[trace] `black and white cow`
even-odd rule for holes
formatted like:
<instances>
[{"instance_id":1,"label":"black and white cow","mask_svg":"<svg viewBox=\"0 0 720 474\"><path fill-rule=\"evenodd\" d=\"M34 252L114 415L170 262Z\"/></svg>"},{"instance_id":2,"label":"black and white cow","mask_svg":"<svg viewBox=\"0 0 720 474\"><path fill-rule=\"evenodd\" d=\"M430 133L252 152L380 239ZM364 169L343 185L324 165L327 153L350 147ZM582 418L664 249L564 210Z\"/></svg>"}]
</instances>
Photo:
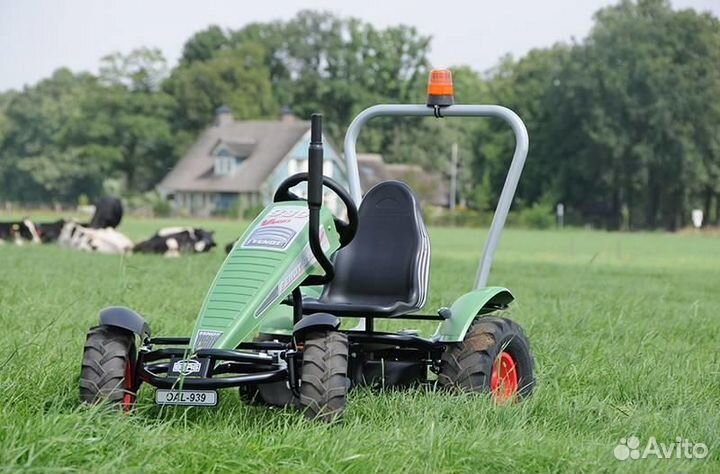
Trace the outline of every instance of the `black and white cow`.
<instances>
[{"instance_id":1,"label":"black and white cow","mask_svg":"<svg viewBox=\"0 0 720 474\"><path fill-rule=\"evenodd\" d=\"M88 226L86 226L94 229L117 228L122 219L124 211L120 198L106 196L101 198L96 202L94 214Z\"/></svg>"},{"instance_id":2,"label":"black and white cow","mask_svg":"<svg viewBox=\"0 0 720 474\"><path fill-rule=\"evenodd\" d=\"M110 254L128 254L132 252L133 248L133 242L127 237L111 227L98 229L87 228L75 222L71 221L65 223L58 238L58 244L63 247L70 248L77 250Z\"/></svg>"},{"instance_id":3,"label":"black and white cow","mask_svg":"<svg viewBox=\"0 0 720 474\"><path fill-rule=\"evenodd\" d=\"M216 246L213 236L214 232L205 230L201 228L170 227L161 229L154 235L150 238L135 245L133 252L144 253L162 254L168 257L177 257L184 253L198 253L207 252L211 249Z\"/></svg>"},{"instance_id":4,"label":"black and white cow","mask_svg":"<svg viewBox=\"0 0 720 474\"><path fill-rule=\"evenodd\" d=\"M72 222L76 225L84 229L103 229L110 228L115 229L120 223L122 219L124 211L121 201L117 198L111 197L103 197L98 200L95 206L95 210L91 220L85 223L78 223L61 219L53 222L47 222L35 223L36 228L42 243L50 243L58 241L66 224Z\"/></svg>"},{"instance_id":5,"label":"black and white cow","mask_svg":"<svg viewBox=\"0 0 720 474\"><path fill-rule=\"evenodd\" d=\"M10 222L0 222L0 244L7 242L13 242L18 245L21 245L25 242L40 243L41 241L39 232L34 223L28 219L23 219L25 220Z\"/></svg>"},{"instance_id":6,"label":"black and white cow","mask_svg":"<svg viewBox=\"0 0 720 474\"><path fill-rule=\"evenodd\" d=\"M54 222L40 223L35 223L36 228L39 234L42 243L49 243L56 242L59 238L62 232L63 228L67 222L63 218Z\"/></svg>"}]
</instances>

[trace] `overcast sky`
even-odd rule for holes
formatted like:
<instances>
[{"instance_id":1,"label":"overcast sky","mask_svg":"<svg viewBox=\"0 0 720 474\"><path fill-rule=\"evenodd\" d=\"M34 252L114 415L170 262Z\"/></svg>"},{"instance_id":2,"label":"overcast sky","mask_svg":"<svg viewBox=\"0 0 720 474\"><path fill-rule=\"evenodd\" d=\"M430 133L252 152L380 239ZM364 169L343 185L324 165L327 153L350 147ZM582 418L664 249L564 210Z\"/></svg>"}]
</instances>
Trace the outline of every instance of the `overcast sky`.
<instances>
[{"instance_id":1,"label":"overcast sky","mask_svg":"<svg viewBox=\"0 0 720 474\"><path fill-rule=\"evenodd\" d=\"M110 0L0 0L0 91L33 83L49 75L58 67L67 66L74 70L96 71L101 57L113 51L127 52L139 46L159 47L171 63L175 64L183 44L191 34L212 24L236 30L248 22L290 18L300 9L323 9L345 16L356 16L381 27L401 23L417 26L421 33L433 35L431 59L435 66L467 64L481 71L493 67L500 56L509 52L518 57L534 47L544 47L560 41L584 37L590 29L593 11L616 2L607 0L367 0ZM672 0L676 8L690 7L720 15L720 0Z\"/></svg>"}]
</instances>

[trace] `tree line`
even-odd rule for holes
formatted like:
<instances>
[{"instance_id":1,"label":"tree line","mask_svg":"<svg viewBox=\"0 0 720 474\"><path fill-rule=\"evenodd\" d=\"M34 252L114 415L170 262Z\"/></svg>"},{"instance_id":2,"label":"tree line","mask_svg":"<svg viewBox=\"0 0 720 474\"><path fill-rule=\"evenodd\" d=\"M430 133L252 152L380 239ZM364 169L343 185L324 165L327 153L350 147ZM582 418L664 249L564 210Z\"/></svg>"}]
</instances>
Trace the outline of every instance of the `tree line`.
<instances>
[{"instance_id":1,"label":"tree line","mask_svg":"<svg viewBox=\"0 0 720 474\"><path fill-rule=\"evenodd\" d=\"M324 12L304 11L287 21L249 24L235 31L212 26L192 36L185 44L179 64L171 68L158 50L147 48L104 57L98 75L61 69L34 85L0 94L0 200L28 203L76 203L79 196L97 197L112 188L129 196L151 190L213 118L215 108L227 104L238 119L275 118L284 105L303 118L318 110L325 114L331 137L339 144L354 114L375 103L423 103L432 39L412 27L401 25L382 29L354 18L343 18ZM453 68L458 103L498 103L514 109L527 123L532 145L514 208L538 208L550 213L557 202L565 203L568 222L610 228L675 228L688 224L691 209L704 209L707 223L720 221L720 23L715 16L690 10L673 10L666 0L626 0L596 12L592 29L586 38L531 51L521 58L503 57L494 69L480 73L462 65ZM481 213L492 209L498 198L512 154L513 136L500 122L415 119L394 120L378 119L361 138L360 150L383 153L387 161L417 163L429 170L448 172L451 143L459 143L460 159L458 198Z\"/></svg>"}]
</instances>

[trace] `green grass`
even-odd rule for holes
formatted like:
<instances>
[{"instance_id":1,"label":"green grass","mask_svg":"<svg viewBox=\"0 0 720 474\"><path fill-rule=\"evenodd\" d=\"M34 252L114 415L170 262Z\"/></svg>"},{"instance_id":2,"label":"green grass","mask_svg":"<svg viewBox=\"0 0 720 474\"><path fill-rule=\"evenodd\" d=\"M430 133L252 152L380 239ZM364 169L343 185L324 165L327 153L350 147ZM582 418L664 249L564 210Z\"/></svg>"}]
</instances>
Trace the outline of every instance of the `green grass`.
<instances>
[{"instance_id":1,"label":"green grass","mask_svg":"<svg viewBox=\"0 0 720 474\"><path fill-rule=\"evenodd\" d=\"M234 390L223 391L219 409L159 409L153 405L151 389L141 391L139 410L130 416L78 405L77 382L85 330L96 322L98 309L114 303L131 306L148 317L155 334L188 335L207 287L224 256L222 251L174 260L151 256L116 257L77 253L53 247L0 246L0 470L47 472L346 472L351 473L430 472L720 472L720 287L720 242L718 238L661 234L612 234L586 231L542 232L507 230L491 276L491 283L511 287L517 298L508 315L524 326L536 357L538 385L534 397L523 403L498 408L485 398L421 390L385 393L352 391L343 424L331 426L305 421L298 412L243 406ZM430 307L447 305L471 287L483 237L482 231L466 229L431 229L433 252ZM707 444L711 452L705 460L653 459L618 462L611 454L619 439L633 435L670 444L678 437ZM151 234L156 228L175 222L128 219L121 229L135 240ZM215 230L222 246L241 232L241 225L226 220L201 223Z\"/></svg>"}]
</instances>

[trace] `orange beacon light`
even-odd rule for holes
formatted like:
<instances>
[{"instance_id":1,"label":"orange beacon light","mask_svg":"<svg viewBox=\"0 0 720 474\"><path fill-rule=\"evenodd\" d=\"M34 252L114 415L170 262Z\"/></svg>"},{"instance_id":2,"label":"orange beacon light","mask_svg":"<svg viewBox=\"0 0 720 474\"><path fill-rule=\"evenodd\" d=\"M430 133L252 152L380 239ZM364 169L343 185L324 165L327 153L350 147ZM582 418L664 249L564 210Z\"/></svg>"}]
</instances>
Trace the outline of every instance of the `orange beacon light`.
<instances>
[{"instance_id":1,"label":"orange beacon light","mask_svg":"<svg viewBox=\"0 0 720 474\"><path fill-rule=\"evenodd\" d=\"M437 69L431 71L428 78L427 93L428 97L427 102L427 106L437 106L442 107L452 105L454 102L454 90L451 71L447 69Z\"/></svg>"}]
</instances>

